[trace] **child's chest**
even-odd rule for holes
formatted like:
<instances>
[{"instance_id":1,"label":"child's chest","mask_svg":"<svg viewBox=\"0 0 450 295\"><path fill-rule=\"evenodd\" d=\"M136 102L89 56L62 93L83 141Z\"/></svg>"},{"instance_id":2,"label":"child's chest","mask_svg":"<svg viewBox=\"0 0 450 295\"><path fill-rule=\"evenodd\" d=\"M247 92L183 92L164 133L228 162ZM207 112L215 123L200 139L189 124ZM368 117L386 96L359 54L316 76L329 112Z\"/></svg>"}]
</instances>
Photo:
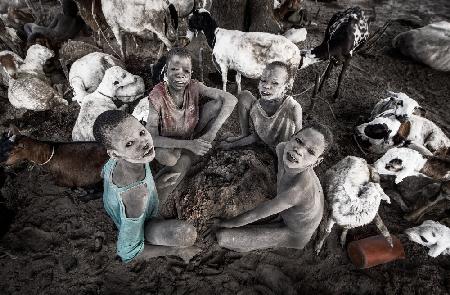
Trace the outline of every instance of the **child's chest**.
<instances>
[{"instance_id":1,"label":"child's chest","mask_svg":"<svg viewBox=\"0 0 450 295\"><path fill-rule=\"evenodd\" d=\"M143 183L121 193L122 202L125 208L126 216L129 218L137 218L141 216L147 209L148 199L150 197L149 192L147 185Z\"/></svg>"}]
</instances>

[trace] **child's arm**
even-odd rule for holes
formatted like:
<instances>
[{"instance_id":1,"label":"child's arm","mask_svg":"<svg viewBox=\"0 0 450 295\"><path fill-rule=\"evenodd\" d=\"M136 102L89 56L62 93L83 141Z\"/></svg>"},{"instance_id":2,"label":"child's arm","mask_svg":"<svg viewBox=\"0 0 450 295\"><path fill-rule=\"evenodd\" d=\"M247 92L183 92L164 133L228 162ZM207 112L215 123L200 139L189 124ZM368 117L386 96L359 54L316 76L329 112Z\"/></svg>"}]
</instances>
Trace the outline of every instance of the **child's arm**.
<instances>
[{"instance_id":1,"label":"child's arm","mask_svg":"<svg viewBox=\"0 0 450 295\"><path fill-rule=\"evenodd\" d=\"M258 135L255 133L251 133L251 134L245 137L243 137L237 140L232 142L222 141L219 146L219 148L225 149L229 149L239 147L250 145L258 141L259 139Z\"/></svg>"},{"instance_id":2,"label":"child's arm","mask_svg":"<svg viewBox=\"0 0 450 295\"><path fill-rule=\"evenodd\" d=\"M241 214L236 217L227 220L221 221L218 225L219 227L230 228L243 226L249 224L266 217L279 213L288 209L296 205L293 199L284 193L277 195L277 197L271 200L265 202L259 205L255 208L251 210Z\"/></svg>"},{"instance_id":3,"label":"child's arm","mask_svg":"<svg viewBox=\"0 0 450 295\"><path fill-rule=\"evenodd\" d=\"M195 154L200 155L204 154L212 147L211 144L200 139L190 140L182 140L161 136L159 135L159 131L158 127L159 123L159 113L156 111L151 102L149 102L149 113L146 127L149 131L153 138L153 142L155 147L168 148L173 148L186 149L191 151Z\"/></svg>"},{"instance_id":4,"label":"child's arm","mask_svg":"<svg viewBox=\"0 0 450 295\"><path fill-rule=\"evenodd\" d=\"M302 129L302 109L300 105L295 105L294 110L294 120L296 128L295 131L296 132Z\"/></svg>"},{"instance_id":5,"label":"child's arm","mask_svg":"<svg viewBox=\"0 0 450 295\"><path fill-rule=\"evenodd\" d=\"M199 83L199 95L211 98L215 100L219 100L223 103L217 118L213 121L212 125L206 134L204 134L201 138L209 142L210 142L215 138L217 133L221 127L227 119L231 114L234 108L238 101L236 97L229 93L225 91L218 89L205 86L203 83Z\"/></svg>"}]
</instances>

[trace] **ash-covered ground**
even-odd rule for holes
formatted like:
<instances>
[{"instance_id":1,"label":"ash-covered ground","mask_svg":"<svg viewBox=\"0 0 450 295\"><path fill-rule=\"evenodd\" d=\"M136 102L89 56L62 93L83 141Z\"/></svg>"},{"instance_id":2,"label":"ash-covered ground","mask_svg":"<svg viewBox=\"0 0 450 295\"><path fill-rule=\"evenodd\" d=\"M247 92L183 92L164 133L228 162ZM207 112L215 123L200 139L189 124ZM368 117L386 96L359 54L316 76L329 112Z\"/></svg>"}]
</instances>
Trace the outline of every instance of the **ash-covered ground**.
<instances>
[{"instance_id":1,"label":"ash-covered ground","mask_svg":"<svg viewBox=\"0 0 450 295\"><path fill-rule=\"evenodd\" d=\"M450 258L445 256L432 258L427 255L427 249L409 241L403 231L413 225L402 218L403 213L396 203L380 205L380 215L391 233L399 237L405 248L407 258L361 271L352 265L339 243L340 230L335 227L318 256L313 251L316 234L304 250L274 249L241 254L219 248L214 241L201 239L212 217L231 217L275 196L276 186L275 165L273 155L265 147L251 147L229 151L222 151L215 148L196 165L177 189L168 203L165 214L190 221L198 228L199 236L196 245L202 248L201 254L188 264L172 257L155 258L143 263L124 264L115 256L117 232L113 223L104 210L101 198L88 201L77 192L54 185L52 179L37 167L30 171L23 165L1 171L1 199L0 228L3 235L0 240L0 294L272 294L450 294ZM320 44L328 19L337 11L355 5L376 13L376 21L369 26L372 33L390 19L394 20L369 54L355 56L344 81L340 99L331 105L335 119L327 104L319 100L310 116L314 119L331 127L337 142L316 172L322 178L326 169L348 154L367 158L369 162L376 158L362 154L353 141L353 128L367 118L374 104L386 95L386 90L406 92L428 110L427 117L439 125L446 134L450 134L450 74L436 71L402 56L392 48L391 41L396 34L423 25L450 17L450 4L447 0L377 1L360 0L326 3L307 1L307 7L313 16L320 9L315 26L308 27L307 41L300 47L307 48ZM79 109L73 102L67 113L41 112L22 112L12 109L3 91L0 100L1 132L11 123L16 124L24 133L40 139L63 141L68 140ZM299 71L293 91L300 103L305 111L308 107L316 73L325 71L326 62ZM202 36L189 45L193 54L194 77L199 78L198 49L204 47L204 76L206 85L221 88L221 81L213 76L215 70L210 58L210 50ZM129 70L148 79L148 66L151 61L134 57L128 62ZM377 234L375 225L349 231L348 241ZM239 132L236 111L225 124L219 136ZM339 71L334 70L321 96L330 100L334 91ZM449 216L449 206L444 204L440 211L431 213L432 219L439 220ZM243 79L243 88L256 93L257 81ZM236 85L230 82L228 90L235 94Z\"/></svg>"}]
</instances>

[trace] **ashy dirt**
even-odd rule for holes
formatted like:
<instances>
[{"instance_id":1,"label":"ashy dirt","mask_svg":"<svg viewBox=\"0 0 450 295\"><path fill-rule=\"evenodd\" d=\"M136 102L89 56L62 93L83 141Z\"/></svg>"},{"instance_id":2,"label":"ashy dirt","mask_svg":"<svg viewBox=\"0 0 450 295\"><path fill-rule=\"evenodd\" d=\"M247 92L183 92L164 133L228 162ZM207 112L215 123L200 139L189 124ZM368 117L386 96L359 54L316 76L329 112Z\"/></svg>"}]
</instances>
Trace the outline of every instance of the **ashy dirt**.
<instances>
[{"instance_id":1,"label":"ashy dirt","mask_svg":"<svg viewBox=\"0 0 450 295\"><path fill-rule=\"evenodd\" d=\"M276 195L275 158L267 148L253 146L231 151L222 151L215 148L194 167L169 200L163 214L191 221L200 232L196 243L203 251L187 265L175 257L163 257L151 259L145 262L124 264L115 256L117 232L113 223L104 210L101 198L93 199L77 191L56 186L50 176L36 166L31 170L24 164L11 168L0 168L0 294L234 294L450 294L450 258L443 256L432 258L427 255L427 249L409 241L404 233L405 229L414 225L404 220L402 211L396 203L380 205L380 214L390 232L400 238L405 248L406 259L363 270L354 267L339 243L340 230L335 228L326 241L319 256L313 250L316 234L304 250L272 249L243 254L218 248L216 241L201 238L213 217L232 217ZM355 56L345 79L340 100L329 105L319 99L313 112L304 115L306 121L313 119L330 126L335 135L336 143L316 172L322 178L326 169L347 155L366 157L370 163L375 157L363 154L355 144L352 137L354 128L369 116L372 107L388 90L406 92L428 110L427 117L437 123L446 133L450 135L450 74L436 71L402 56L392 48L391 41L396 34L422 25L450 18L450 4L447 0L377 1L360 0L325 3L309 1L305 4L313 17L321 7L314 26L308 27L307 42L300 47L307 48L319 44L328 21L333 13L353 5L359 5L370 14L376 13L376 21L369 26L373 33L389 19L394 20L369 54ZM23 132L36 138L63 141L69 139L79 108L72 103L67 113L49 111L39 113L15 111L7 100L3 89L0 100L0 131L4 131L10 123L16 124ZM305 111L308 107L316 73L325 71L326 62L299 71L293 91ZM198 48L204 47L204 75L206 85L221 88L221 83L209 57L211 52L203 38L199 37L189 45L194 57L194 77L199 79ZM147 60L134 57L127 64L130 70L149 79ZM378 233L374 224L349 231L348 241L364 238ZM320 97L330 100L335 88L339 71L335 70ZM238 132L237 114L233 114L218 136ZM425 217L437 220L450 216L450 205L443 204L441 210L429 214ZM256 81L243 78L243 88L256 93ZM227 87L233 94L236 90L236 85L231 81Z\"/></svg>"}]
</instances>

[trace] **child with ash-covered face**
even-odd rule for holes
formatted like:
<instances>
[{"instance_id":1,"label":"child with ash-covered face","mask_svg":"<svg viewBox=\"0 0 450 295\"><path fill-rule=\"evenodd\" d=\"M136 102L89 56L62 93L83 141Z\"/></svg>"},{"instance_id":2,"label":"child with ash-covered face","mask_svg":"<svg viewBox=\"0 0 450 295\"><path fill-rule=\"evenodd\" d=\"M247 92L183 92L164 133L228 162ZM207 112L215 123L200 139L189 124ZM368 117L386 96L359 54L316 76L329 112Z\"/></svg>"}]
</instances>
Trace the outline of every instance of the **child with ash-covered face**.
<instances>
[{"instance_id":1,"label":"child with ash-covered face","mask_svg":"<svg viewBox=\"0 0 450 295\"><path fill-rule=\"evenodd\" d=\"M105 209L113 220L119 230L117 245L117 252L123 261L127 262L137 257L141 259L169 255L176 255L187 261L198 252L198 248L192 246L196 239L197 233L193 226L184 221L176 220L163 220L157 218L159 201L149 164L155 157L153 142L151 135L139 121L127 113L117 110L111 110L103 113L97 118L94 124L94 133L95 139L104 145L111 159L103 166L102 175L104 182L104 190L103 199ZM144 245L144 241L149 243Z\"/></svg>"},{"instance_id":2,"label":"child with ash-covered face","mask_svg":"<svg viewBox=\"0 0 450 295\"><path fill-rule=\"evenodd\" d=\"M159 194L161 198L165 199L184 177L190 166L195 155L203 156L212 147L211 143L215 138L218 131L232 112L238 100L232 95L224 91L209 87L191 78L192 66L190 54L185 48L175 48L168 52L166 66L165 81L158 84L154 87L149 96L149 114L146 126L153 136L156 154L155 159L161 164L166 166L155 177ZM200 96L213 99L200 107L199 101Z\"/></svg>"},{"instance_id":3,"label":"child with ash-covered face","mask_svg":"<svg viewBox=\"0 0 450 295\"><path fill-rule=\"evenodd\" d=\"M216 221L214 228L221 228L216 234L219 246L241 252L276 247L283 247L301 249L306 245L319 225L323 216L324 198L322 188L318 178L313 169L323 160L322 156L332 143L332 134L325 126L317 124L303 129L293 135L289 141L280 143L276 148L278 159L277 196L273 199L259 205L255 208L230 219L222 221ZM257 225L245 226L251 223L278 213L282 217L282 222L263 225Z\"/></svg>"},{"instance_id":4,"label":"child with ash-covered face","mask_svg":"<svg viewBox=\"0 0 450 295\"><path fill-rule=\"evenodd\" d=\"M241 136L229 137L219 145L225 149L248 145L256 142L260 139L271 148L274 150L277 145L281 142L288 141L292 135L302 127L302 109L300 104L287 94L289 87L290 75L288 66L281 62L273 62L267 65L260 79L258 88L260 95L260 99L256 99L249 91L242 91L238 97L238 109L241 132ZM250 134L249 122L252 122L256 133Z\"/></svg>"}]
</instances>

